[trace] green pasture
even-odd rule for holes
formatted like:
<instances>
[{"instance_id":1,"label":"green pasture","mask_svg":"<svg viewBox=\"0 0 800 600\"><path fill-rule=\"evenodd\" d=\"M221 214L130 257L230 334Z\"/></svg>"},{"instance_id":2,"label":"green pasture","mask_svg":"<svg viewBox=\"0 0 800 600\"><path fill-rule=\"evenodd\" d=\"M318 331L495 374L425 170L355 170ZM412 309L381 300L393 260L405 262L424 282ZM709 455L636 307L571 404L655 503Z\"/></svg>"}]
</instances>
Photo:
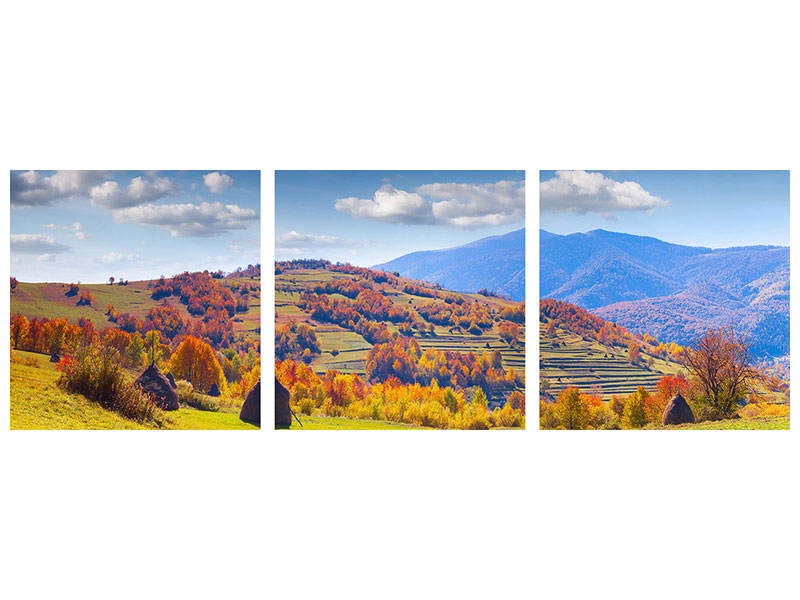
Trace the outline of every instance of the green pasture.
<instances>
[{"instance_id":1,"label":"green pasture","mask_svg":"<svg viewBox=\"0 0 800 600\"><path fill-rule=\"evenodd\" d=\"M56 384L59 375L54 364L49 362L49 356L17 350L13 352L11 363L10 400L10 429L156 429L155 425L145 425L122 417L112 411L108 411L83 396L62 391ZM259 429L254 426L238 420L238 411L224 409L218 412L207 412L186 408L166 413L169 429Z\"/></svg>"}]
</instances>

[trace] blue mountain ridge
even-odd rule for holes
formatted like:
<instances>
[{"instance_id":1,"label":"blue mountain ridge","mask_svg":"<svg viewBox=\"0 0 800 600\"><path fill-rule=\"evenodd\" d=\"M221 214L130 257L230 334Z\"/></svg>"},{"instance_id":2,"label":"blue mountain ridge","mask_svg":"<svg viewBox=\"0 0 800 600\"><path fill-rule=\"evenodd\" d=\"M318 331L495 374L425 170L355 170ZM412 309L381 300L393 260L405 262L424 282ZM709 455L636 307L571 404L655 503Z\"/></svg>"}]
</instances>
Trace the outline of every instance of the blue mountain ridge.
<instances>
[{"instance_id":1,"label":"blue mountain ridge","mask_svg":"<svg viewBox=\"0 0 800 600\"><path fill-rule=\"evenodd\" d=\"M647 332L661 340L684 344L690 343L708 327L733 326L749 336L757 353L770 356L789 354L789 248L778 246L753 246L716 249L671 244L655 238L598 230L561 236L540 229L540 297L566 301L586 309L604 319L616 322L635 332Z\"/></svg>"},{"instance_id":2,"label":"blue mountain ridge","mask_svg":"<svg viewBox=\"0 0 800 600\"><path fill-rule=\"evenodd\" d=\"M398 271L402 276L433 283L439 282L443 287L454 291L473 292L483 288L508 296L517 301L524 301L525 291L525 229L523 228L506 234L486 237L464 245L446 249L419 251L407 254L382 264L375 265L371 268L389 271Z\"/></svg>"}]
</instances>

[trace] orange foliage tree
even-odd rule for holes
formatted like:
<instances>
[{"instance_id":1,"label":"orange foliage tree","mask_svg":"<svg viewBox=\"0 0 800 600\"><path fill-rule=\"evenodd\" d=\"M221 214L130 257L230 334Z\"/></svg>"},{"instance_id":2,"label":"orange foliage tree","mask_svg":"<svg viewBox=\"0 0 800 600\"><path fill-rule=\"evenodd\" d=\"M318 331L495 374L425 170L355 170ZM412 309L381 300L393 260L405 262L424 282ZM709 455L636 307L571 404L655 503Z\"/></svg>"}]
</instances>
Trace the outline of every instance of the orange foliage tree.
<instances>
[{"instance_id":1,"label":"orange foliage tree","mask_svg":"<svg viewBox=\"0 0 800 600\"><path fill-rule=\"evenodd\" d=\"M208 392L215 383L220 391L225 389L226 383L223 372L215 353L211 346L202 340L188 334L171 356L169 362L169 371L177 379L189 380L195 388Z\"/></svg>"}]
</instances>

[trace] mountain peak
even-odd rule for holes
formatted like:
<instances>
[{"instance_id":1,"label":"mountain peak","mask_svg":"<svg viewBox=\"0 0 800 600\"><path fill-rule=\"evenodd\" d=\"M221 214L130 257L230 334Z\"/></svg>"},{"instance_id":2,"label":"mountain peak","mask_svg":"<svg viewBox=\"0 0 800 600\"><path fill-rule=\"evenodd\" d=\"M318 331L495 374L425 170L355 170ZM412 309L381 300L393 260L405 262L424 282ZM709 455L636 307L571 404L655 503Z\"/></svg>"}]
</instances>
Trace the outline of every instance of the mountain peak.
<instances>
[{"instance_id":1,"label":"mountain peak","mask_svg":"<svg viewBox=\"0 0 800 600\"><path fill-rule=\"evenodd\" d=\"M525 277L525 229L521 228L507 233L485 237L459 246L444 249L415 251L372 268L388 271L398 271L402 276L438 284L455 291L474 292L484 288L508 296L517 301L524 301Z\"/></svg>"}]
</instances>

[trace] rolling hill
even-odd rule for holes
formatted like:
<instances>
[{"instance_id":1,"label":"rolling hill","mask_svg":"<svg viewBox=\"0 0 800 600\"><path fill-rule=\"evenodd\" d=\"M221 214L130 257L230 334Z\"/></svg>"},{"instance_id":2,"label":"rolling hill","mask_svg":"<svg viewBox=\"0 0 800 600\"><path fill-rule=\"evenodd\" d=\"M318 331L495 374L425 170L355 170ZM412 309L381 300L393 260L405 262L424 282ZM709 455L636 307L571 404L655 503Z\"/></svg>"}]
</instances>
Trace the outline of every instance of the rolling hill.
<instances>
[{"instance_id":1,"label":"rolling hill","mask_svg":"<svg viewBox=\"0 0 800 600\"><path fill-rule=\"evenodd\" d=\"M561 307L567 312L592 319L592 324L588 327L577 327L568 319L555 318L549 310L541 310L539 321L540 359L540 379L547 380L550 395L554 398L566 387L577 387L584 392L590 392L607 401L613 395L628 395L640 386L652 390L659 379L664 375L674 375L682 369L667 352L657 352L657 348L629 335L624 335L616 339L605 339L595 331L590 331L589 327L600 329L609 325L579 308L562 303ZM629 360L627 341L634 341L641 352L641 359L634 364Z\"/></svg>"},{"instance_id":2,"label":"rolling hill","mask_svg":"<svg viewBox=\"0 0 800 600\"><path fill-rule=\"evenodd\" d=\"M654 238L600 230L566 235L559 235L540 230L540 297L562 300L590 310L599 317L619 324L634 332L648 333L661 340L686 345L707 327L733 325L749 335L758 354L769 356L781 356L789 353L789 247L757 246L716 249L671 244Z\"/></svg>"},{"instance_id":3,"label":"rolling hill","mask_svg":"<svg viewBox=\"0 0 800 600\"><path fill-rule=\"evenodd\" d=\"M483 429L524 427L525 351L524 304L491 295L452 292L435 285L376 270L314 259L304 259L275 263L275 338L276 376L289 392L294 411L321 428L384 428L399 424L442 429Z\"/></svg>"},{"instance_id":4,"label":"rolling hill","mask_svg":"<svg viewBox=\"0 0 800 600\"><path fill-rule=\"evenodd\" d=\"M129 281L126 286L103 284L81 284L80 290L91 292L94 297L92 305L77 306L77 296L69 296L65 294L68 284L64 283L41 283L19 282L11 293L10 306L11 315L19 313L29 319L56 318L76 322L82 318L89 319L97 330L115 326L106 317L106 308L109 304L114 305L119 312L128 313L140 319L145 317L149 310L163 304L163 300L152 299L153 285L156 280ZM238 314L233 322L234 332L244 334L256 340L260 339L260 291L255 291L252 295L250 304L246 312ZM222 285L228 286L243 282L258 283L261 278L237 277L221 279ZM172 304L180 313L183 319L195 318L188 312L187 306L174 300Z\"/></svg>"},{"instance_id":5,"label":"rolling hill","mask_svg":"<svg viewBox=\"0 0 800 600\"><path fill-rule=\"evenodd\" d=\"M461 246L439 250L430 250L414 252L373 267L374 269L392 272L399 272L401 276L432 283L438 283L447 289L465 292L475 292L481 289L487 289L508 296L513 300L524 301L525 291L525 232L524 228L506 234L484 238Z\"/></svg>"}]
</instances>

